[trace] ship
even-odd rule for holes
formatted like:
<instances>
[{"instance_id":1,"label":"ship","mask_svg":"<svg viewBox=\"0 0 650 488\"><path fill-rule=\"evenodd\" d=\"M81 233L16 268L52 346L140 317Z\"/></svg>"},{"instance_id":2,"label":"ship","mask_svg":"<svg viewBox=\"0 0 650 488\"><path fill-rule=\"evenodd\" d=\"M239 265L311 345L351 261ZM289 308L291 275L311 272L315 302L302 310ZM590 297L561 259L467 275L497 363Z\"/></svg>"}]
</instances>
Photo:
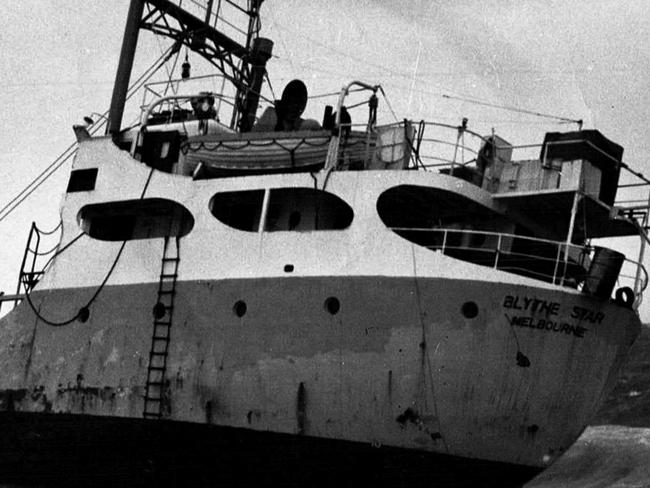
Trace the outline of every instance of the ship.
<instances>
[{"instance_id":1,"label":"ship","mask_svg":"<svg viewBox=\"0 0 650 488\"><path fill-rule=\"evenodd\" d=\"M642 264L647 237L649 200L621 200L620 193L648 191L648 180L623 161L623 148L593 128L548 133L537 143L515 145L496 133L480 134L462 117L457 125L401 119L384 123L376 114L385 94L380 84L354 80L342 88L319 122L308 129L281 127L288 105L272 100L278 124L263 127L259 108L274 42L259 35L260 0L238 2L131 0L110 109L105 116L75 126L74 158L61 204L61 224L52 232L31 227L20 269L17 293L0 295L0 302L16 305L0 321L0 481L22 486L521 486L559 458L580 435L612 389L641 326L638 309L649 278ZM142 78L130 85L135 50L142 29L174 41L155 68L185 55L180 78L148 86L138 123L123 126L125 104ZM221 83L219 91L197 88L207 79L190 76L189 50L212 65ZM242 41L221 31L223 6L230 6L246 19ZM631 257L599 244L602 238L639 237L639 255Z\"/></svg>"}]
</instances>

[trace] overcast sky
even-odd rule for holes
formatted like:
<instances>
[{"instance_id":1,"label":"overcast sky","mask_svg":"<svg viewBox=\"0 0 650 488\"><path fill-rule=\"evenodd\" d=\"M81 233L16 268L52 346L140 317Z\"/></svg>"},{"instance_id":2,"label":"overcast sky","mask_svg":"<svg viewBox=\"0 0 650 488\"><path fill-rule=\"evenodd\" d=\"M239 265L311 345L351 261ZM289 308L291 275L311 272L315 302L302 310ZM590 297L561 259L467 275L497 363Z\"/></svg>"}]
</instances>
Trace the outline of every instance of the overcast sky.
<instances>
[{"instance_id":1,"label":"overcast sky","mask_svg":"<svg viewBox=\"0 0 650 488\"><path fill-rule=\"evenodd\" d=\"M488 134L491 127L512 143L539 143L545 131L573 129L538 118L449 99L443 95L477 99L586 121L586 128L596 128L625 147L625 161L648 174L650 102L647 76L650 71L650 9L644 0L503 0L487 2L461 0L396 2L384 0L282 1L265 0L262 35L275 40L274 57L267 68L277 95L288 80L298 77L306 81L311 94L337 91L347 80L360 79L383 85L397 116L455 123L468 116L471 128ZM25 0L0 2L0 14L5 20L0 36L0 105L3 149L0 153L0 208L75 140L70 127L92 112L103 112L108 108L128 3L124 0L81 2L77 0ZM14 293L17 271L32 219L46 229L57 225L59 200L67 181L67 165L13 214L0 222L0 290ZM133 73L138 74L160 54L160 45L147 32L141 34L144 50ZM309 114L319 120L324 101L310 101ZM643 307L643 318L650 321L650 306Z\"/></svg>"}]
</instances>

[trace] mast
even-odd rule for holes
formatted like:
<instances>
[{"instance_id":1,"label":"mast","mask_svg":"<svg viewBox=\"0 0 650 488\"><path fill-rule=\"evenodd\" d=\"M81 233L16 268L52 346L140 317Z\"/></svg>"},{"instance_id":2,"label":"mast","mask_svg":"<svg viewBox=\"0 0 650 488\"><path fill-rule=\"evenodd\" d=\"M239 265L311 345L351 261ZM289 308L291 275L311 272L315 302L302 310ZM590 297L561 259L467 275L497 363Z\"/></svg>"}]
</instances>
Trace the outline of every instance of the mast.
<instances>
[{"instance_id":1,"label":"mast","mask_svg":"<svg viewBox=\"0 0 650 488\"><path fill-rule=\"evenodd\" d=\"M109 121L107 125L107 134L115 135L120 131L124 108L136 49L141 19L144 7L144 0L132 0L129 7L118 67L115 80L109 114Z\"/></svg>"},{"instance_id":2,"label":"mast","mask_svg":"<svg viewBox=\"0 0 650 488\"><path fill-rule=\"evenodd\" d=\"M243 45L222 33L216 27L220 19L218 5L216 14L212 12L214 1L210 0L204 4L192 3L201 10L199 17L182 7L182 0L131 0L111 103L107 133L114 135L120 131L127 92L140 28L174 39L179 45L183 44L210 62L236 87L237 91L233 120L243 132L250 129L254 120L261 90L266 72L266 63L271 56L273 43L269 39L258 38L259 24L259 10L263 0L254 0L247 3L247 9L229 1L244 15L248 17L246 37Z\"/></svg>"}]
</instances>

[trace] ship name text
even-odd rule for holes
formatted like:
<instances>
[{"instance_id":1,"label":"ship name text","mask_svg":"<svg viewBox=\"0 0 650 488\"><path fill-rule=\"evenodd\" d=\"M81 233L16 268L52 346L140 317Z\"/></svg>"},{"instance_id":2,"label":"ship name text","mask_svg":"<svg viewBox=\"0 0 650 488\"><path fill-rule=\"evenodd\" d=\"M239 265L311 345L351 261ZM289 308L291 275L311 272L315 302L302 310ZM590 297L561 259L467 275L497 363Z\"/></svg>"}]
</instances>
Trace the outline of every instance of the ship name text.
<instances>
[{"instance_id":1,"label":"ship name text","mask_svg":"<svg viewBox=\"0 0 650 488\"><path fill-rule=\"evenodd\" d=\"M561 313L561 303L532 297L515 295L505 295L503 303L503 308L516 313L514 315L504 314L510 326L525 327L550 332L563 333L577 337L582 338L589 329L581 325L580 323L601 324L605 317L603 312L575 305L565 312L570 318L569 322L578 322L578 324L565 322L559 317Z\"/></svg>"},{"instance_id":2,"label":"ship name text","mask_svg":"<svg viewBox=\"0 0 650 488\"><path fill-rule=\"evenodd\" d=\"M557 332L562 332L576 337L583 338L588 329L582 326L569 324L564 322L542 319L536 319L530 316L514 316L512 317L505 315L511 326L526 327L548 331Z\"/></svg>"},{"instance_id":3,"label":"ship name text","mask_svg":"<svg viewBox=\"0 0 650 488\"><path fill-rule=\"evenodd\" d=\"M524 297L510 295L506 295L504 300L503 307L511 309L527 311L534 313L539 312L544 313L548 316L558 314L560 309L560 303L540 299L536 298Z\"/></svg>"},{"instance_id":4,"label":"ship name text","mask_svg":"<svg viewBox=\"0 0 650 488\"><path fill-rule=\"evenodd\" d=\"M506 295L502 306L507 309L519 310L524 312L545 314L548 317L558 315L561 307L560 302L549 301L532 297L513 295ZM573 306L570 313L570 317L579 321L585 321L594 324L601 324L606 315L602 312L578 306Z\"/></svg>"}]
</instances>

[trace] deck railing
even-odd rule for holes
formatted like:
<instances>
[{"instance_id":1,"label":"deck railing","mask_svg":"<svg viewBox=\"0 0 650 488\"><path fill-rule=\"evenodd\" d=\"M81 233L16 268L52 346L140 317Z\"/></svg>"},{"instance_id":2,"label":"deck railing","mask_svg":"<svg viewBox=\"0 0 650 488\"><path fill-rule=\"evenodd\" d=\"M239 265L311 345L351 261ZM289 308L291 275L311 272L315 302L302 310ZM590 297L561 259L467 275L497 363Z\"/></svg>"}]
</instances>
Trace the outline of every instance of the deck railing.
<instances>
[{"instance_id":1,"label":"deck railing","mask_svg":"<svg viewBox=\"0 0 650 488\"><path fill-rule=\"evenodd\" d=\"M589 280L596 279L590 273L598 247L569 244L562 242L505 233L471 230L466 229L391 227L392 231L405 238L424 247L454 257L487 267L526 276L562 286L582 290L589 285ZM628 287L632 289L638 301L641 293L648 286L648 274L641 263L625 258L619 273L617 269L616 288ZM597 266L608 267L607 258L599 257Z\"/></svg>"},{"instance_id":2,"label":"deck railing","mask_svg":"<svg viewBox=\"0 0 650 488\"><path fill-rule=\"evenodd\" d=\"M191 100L200 97L211 97L214 101L213 109L215 119L227 125L230 123L235 105L236 90L230 86L226 78L221 75L204 75L184 79L180 78L157 82L146 83L143 92L143 98L140 106L141 118L146 124L151 123L151 116L156 117L156 124L167 124L179 121L189 120L193 118Z\"/></svg>"}]
</instances>

